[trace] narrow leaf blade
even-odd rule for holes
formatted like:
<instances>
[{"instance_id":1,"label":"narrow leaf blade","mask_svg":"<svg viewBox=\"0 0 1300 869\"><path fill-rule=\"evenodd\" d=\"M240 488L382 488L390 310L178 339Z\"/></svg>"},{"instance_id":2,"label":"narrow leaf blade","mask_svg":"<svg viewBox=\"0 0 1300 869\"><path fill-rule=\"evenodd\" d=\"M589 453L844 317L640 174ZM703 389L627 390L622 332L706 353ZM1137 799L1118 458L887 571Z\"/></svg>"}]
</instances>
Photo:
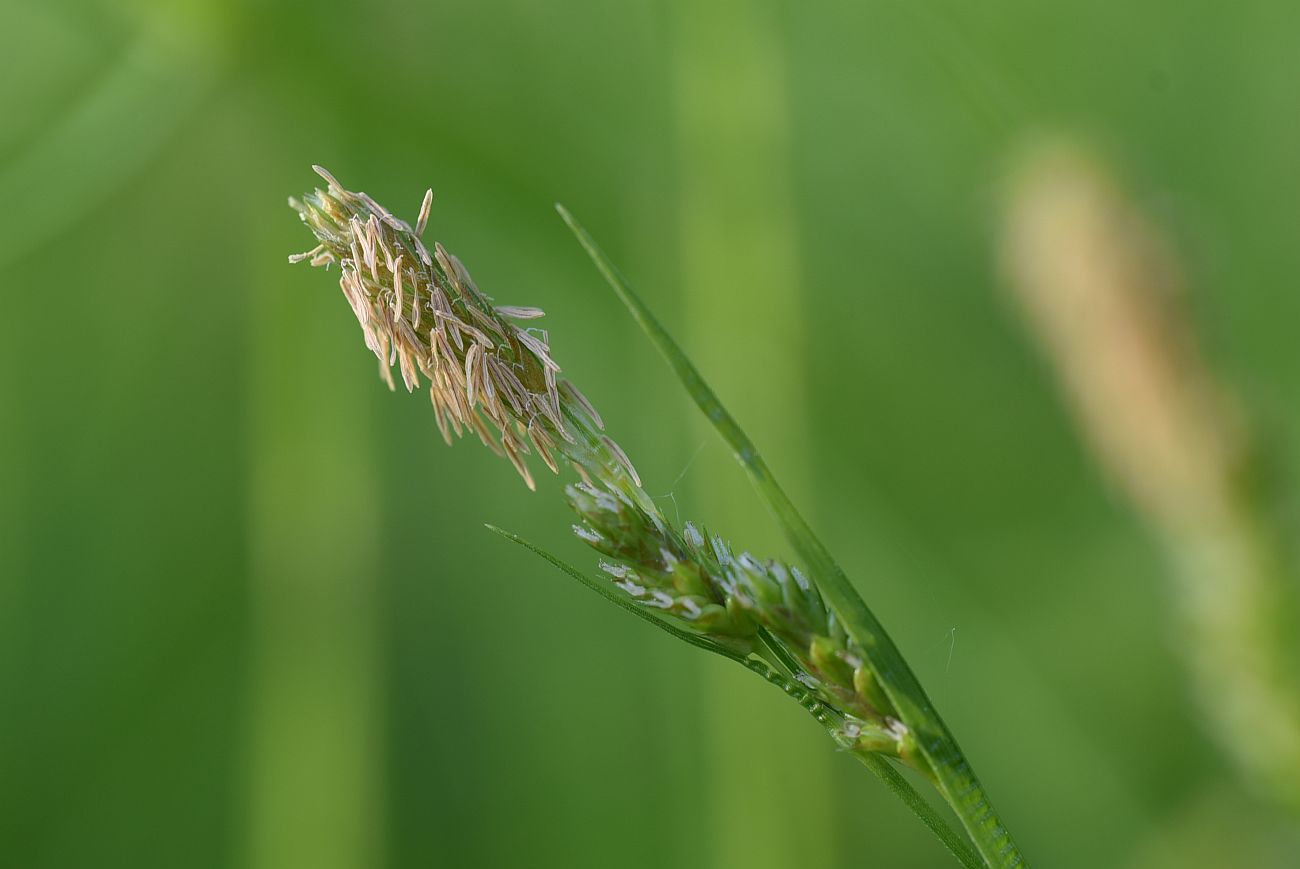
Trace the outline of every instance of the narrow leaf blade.
<instances>
[{"instance_id":1,"label":"narrow leaf blade","mask_svg":"<svg viewBox=\"0 0 1300 869\"><path fill-rule=\"evenodd\" d=\"M935 772L940 792L956 813L987 865L1012 869L1026 865L1023 856L996 814L985 791L902 654L836 562L774 478L762 456L683 351L576 219L561 205L556 209L617 295L680 380L688 393L733 451L790 542L816 577L823 593L848 632L866 652L871 670L917 741L921 753Z\"/></svg>"}]
</instances>

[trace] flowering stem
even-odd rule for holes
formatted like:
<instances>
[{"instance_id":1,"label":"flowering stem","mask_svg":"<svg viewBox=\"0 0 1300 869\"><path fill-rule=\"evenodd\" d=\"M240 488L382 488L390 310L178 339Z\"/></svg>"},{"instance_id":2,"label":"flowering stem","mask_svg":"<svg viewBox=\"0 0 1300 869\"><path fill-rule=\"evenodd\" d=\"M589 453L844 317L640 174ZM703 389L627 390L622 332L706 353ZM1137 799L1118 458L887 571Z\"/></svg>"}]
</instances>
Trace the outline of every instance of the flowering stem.
<instances>
[{"instance_id":1,"label":"flowering stem","mask_svg":"<svg viewBox=\"0 0 1300 869\"><path fill-rule=\"evenodd\" d=\"M761 455L685 354L583 228L563 206L556 207L599 270L678 377L695 402L731 448L792 545L815 576L817 584L851 638L864 650L871 673L916 739L919 752L933 772L938 789L957 816L987 866L1012 868L1027 865L953 736L943 722L896 645L772 475Z\"/></svg>"},{"instance_id":2,"label":"flowering stem","mask_svg":"<svg viewBox=\"0 0 1300 869\"><path fill-rule=\"evenodd\" d=\"M529 547L623 608L637 612L684 641L735 660L792 696L829 731L838 745L865 760L966 864L974 852L952 846L960 840L878 755L896 758L939 785L983 850L1002 846L1003 866L1022 864L967 767L895 648L773 479L755 450L694 369L579 230L580 236L732 445L819 580L813 582L797 566L733 551L725 540L689 522L679 528L667 520L644 489L628 456L605 432L601 416L571 381L559 378L546 329L515 324L544 316L538 308L498 305L478 288L461 262L436 242L431 252L422 239L432 197L426 193L413 227L365 194L345 189L327 170L315 167L327 185L290 202L319 244L289 259L319 267L338 266L340 287L390 388L396 388L395 365L408 392L427 384L437 424L447 442L471 432L512 464L531 489L534 481L524 456L534 452L553 473L569 464L583 482L565 487L566 498L579 517L573 533L605 557L599 565L609 578L599 584L534 547Z\"/></svg>"}]
</instances>

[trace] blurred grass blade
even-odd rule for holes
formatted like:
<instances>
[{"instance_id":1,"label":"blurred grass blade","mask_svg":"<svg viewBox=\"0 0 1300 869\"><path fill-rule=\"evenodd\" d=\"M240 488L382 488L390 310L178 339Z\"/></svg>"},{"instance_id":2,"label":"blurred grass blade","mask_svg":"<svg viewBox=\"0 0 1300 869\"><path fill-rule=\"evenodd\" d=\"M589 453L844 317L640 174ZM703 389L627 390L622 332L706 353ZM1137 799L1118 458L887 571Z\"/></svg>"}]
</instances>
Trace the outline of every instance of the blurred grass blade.
<instances>
[{"instance_id":1,"label":"blurred grass blade","mask_svg":"<svg viewBox=\"0 0 1300 869\"><path fill-rule=\"evenodd\" d=\"M38 141L0 166L0 197L10 214L21 214L23 219L9 222L0 237L0 267L12 263L55 236L121 188L153 158L201 100L215 78L216 62L198 29L179 23L166 27L159 23L145 29L115 63L101 74L88 94L56 120Z\"/></svg>"},{"instance_id":2,"label":"blurred grass blade","mask_svg":"<svg viewBox=\"0 0 1300 869\"><path fill-rule=\"evenodd\" d=\"M847 631L866 651L869 667L917 741L917 747L934 772L937 787L961 821L977 850L990 867L1024 867L1025 861L944 722L940 718L902 654L836 562L773 477L761 455L682 350L636 294L582 226L558 203L557 210L626 307L676 374L692 398L729 445L792 544L817 579L819 586Z\"/></svg>"},{"instance_id":3,"label":"blurred grass blade","mask_svg":"<svg viewBox=\"0 0 1300 869\"><path fill-rule=\"evenodd\" d=\"M834 735L835 727L827 724L824 707L796 684L774 670L764 662L747 656L712 640L681 629L653 615L624 595L614 591L608 583L597 581L553 554L517 535L488 523L488 529L536 554L608 601L683 641L741 664L793 697ZM963 866L973 869L984 866L984 862L958 833L952 829L933 807L887 759L875 753L854 751L855 756L899 797L908 807L941 841Z\"/></svg>"}]
</instances>

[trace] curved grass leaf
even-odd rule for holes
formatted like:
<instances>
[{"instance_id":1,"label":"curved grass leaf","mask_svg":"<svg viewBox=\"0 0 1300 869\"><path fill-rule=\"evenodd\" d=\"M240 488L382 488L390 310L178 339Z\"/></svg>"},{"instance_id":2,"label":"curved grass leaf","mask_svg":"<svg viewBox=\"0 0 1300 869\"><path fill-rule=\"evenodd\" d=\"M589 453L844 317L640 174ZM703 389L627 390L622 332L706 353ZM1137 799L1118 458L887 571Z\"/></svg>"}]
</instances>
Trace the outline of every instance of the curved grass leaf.
<instances>
[{"instance_id":1,"label":"curved grass leaf","mask_svg":"<svg viewBox=\"0 0 1300 869\"><path fill-rule=\"evenodd\" d=\"M675 373L695 402L729 445L798 554L817 579L818 585L851 637L865 650L871 671L918 742L918 748L933 771L938 789L952 808L988 867L1011 869L1027 865L959 747L894 642L775 479L757 449L673 339L588 234L564 207L557 204L557 210L625 306Z\"/></svg>"}]
</instances>

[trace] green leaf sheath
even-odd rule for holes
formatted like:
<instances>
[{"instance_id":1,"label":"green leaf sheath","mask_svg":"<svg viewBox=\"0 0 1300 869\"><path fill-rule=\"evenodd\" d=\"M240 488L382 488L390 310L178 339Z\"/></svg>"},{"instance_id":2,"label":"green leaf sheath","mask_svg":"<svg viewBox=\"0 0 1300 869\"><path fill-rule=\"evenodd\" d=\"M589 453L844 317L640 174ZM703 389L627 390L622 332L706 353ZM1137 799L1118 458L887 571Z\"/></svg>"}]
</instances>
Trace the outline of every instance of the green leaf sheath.
<instances>
[{"instance_id":1,"label":"green leaf sheath","mask_svg":"<svg viewBox=\"0 0 1300 869\"><path fill-rule=\"evenodd\" d=\"M788 539L813 575L849 635L864 649L870 669L917 742L917 748L933 772L937 788L955 812L987 866L1011 869L1027 865L951 733L939 716L901 653L828 551L781 488L753 444L685 354L578 222L561 205L557 209L599 270L678 377L695 402L730 447L781 526Z\"/></svg>"}]
</instances>

